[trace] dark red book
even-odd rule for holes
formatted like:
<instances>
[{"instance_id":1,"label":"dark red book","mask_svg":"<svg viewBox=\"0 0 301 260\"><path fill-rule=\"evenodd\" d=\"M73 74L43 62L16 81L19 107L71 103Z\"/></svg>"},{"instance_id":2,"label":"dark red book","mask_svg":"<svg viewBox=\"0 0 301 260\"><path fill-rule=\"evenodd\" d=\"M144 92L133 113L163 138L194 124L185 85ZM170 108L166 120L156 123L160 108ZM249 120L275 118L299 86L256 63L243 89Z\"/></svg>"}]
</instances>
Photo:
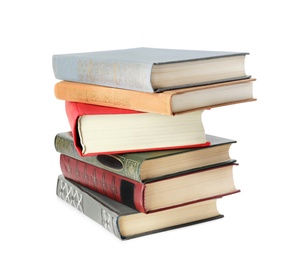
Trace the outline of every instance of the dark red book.
<instances>
[{"instance_id":1,"label":"dark red book","mask_svg":"<svg viewBox=\"0 0 301 260\"><path fill-rule=\"evenodd\" d=\"M198 111L172 116L163 115L151 113L147 113L131 110L100 106L66 101L66 112L70 124L75 145L77 150L81 156L85 156L101 154L110 154L172 149L201 147L210 145L206 138L201 116L203 111Z\"/></svg>"},{"instance_id":2,"label":"dark red book","mask_svg":"<svg viewBox=\"0 0 301 260\"><path fill-rule=\"evenodd\" d=\"M164 179L146 183L142 183L125 177L109 171L75 159L66 155L60 154L60 163L62 172L65 177L123 204L144 213L152 212L181 206L200 201L221 197L235 193L240 191L235 186L233 179L233 167L236 163L230 163L220 166L213 167Z\"/></svg>"}]
</instances>

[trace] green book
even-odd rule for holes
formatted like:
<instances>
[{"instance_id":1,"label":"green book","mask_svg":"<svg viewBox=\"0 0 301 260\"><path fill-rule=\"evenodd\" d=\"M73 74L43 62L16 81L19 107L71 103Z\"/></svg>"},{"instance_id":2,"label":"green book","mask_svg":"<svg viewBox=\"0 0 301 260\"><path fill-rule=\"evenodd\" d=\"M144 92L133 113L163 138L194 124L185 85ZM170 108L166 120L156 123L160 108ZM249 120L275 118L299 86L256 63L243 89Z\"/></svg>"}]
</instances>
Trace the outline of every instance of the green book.
<instances>
[{"instance_id":1,"label":"green book","mask_svg":"<svg viewBox=\"0 0 301 260\"><path fill-rule=\"evenodd\" d=\"M237 142L233 140L211 135L206 135L207 141L210 142L210 146L199 148L187 149L165 150L146 152L131 153L108 155L101 155L81 157L78 153L74 145L71 132L64 132L56 134L54 142L55 148L58 153L64 154L76 159L121 175L137 181L145 183L151 181L186 173L201 169L213 167L236 161L230 158L229 151L232 144Z\"/></svg>"}]
</instances>

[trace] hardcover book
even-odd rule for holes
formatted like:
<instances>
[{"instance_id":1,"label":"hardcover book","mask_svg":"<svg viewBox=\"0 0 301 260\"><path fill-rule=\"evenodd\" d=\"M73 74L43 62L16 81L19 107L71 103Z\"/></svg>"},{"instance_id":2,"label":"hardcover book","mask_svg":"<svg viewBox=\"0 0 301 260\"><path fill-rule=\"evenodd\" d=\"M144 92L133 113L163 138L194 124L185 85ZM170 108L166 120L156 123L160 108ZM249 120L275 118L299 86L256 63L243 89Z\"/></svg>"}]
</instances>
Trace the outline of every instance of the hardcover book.
<instances>
[{"instance_id":1,"label":"hardcover book","mask_svg":"<svg viewBox=\"0 0 301 260\"><path fill-rule=\"evenodd\" d=\"M163 211L147 214L141 213L96 192L86 187L72 181L68 180L59 174L57 182L56 193L58 197L84 214L91 219L95 221L118 238L124 240L135 238L142 236L195 224L218 219L224 217L219 212L217 208L216 199L209 200Z\"/></svg>"},{"instance_id":2,"label":"hardcover book","mask_svg":"<svg viewBox=\"0 0 301 260\"><path fill-rule=\"evenodd\" d=\"M230 157L229 152L231 145L237 141L220 137L206 134L206 140L211 144L207 147L186 149L164 150L145 152L118 154L114 154L110 155L100 154L92 156L80 156L74 145L72 133L70 132L62 132L55 135L54 145L57 152L106 170L111 171L115 173L140 182L148 182L153 180L197 170L202 168L225 163L232 161Z\"/></svg>"},{"instance_id":3,"label":"hardcover book","mask_svg":"<svg viewBox=\"0 0 301 260\"><path fill-rule=\"evenodd\" d=\"M184 205L200 201L228 195L239 192L234 183L233 176L233 162L225 165L201 170L151 182L143 183L127 178L109 171L86 163L75 159L66 155L60 154L60 164L63 175L68 179L72 180L91 189L141 212L147 213L174 207L178 207Z\"/></svg>"},{"instance_id":4,"label":"hardcover book","mask_svg":"<svg viewBox=\"0 0 301 260\"><path fill-rule=\"evenodd\" d=\"M210 145L207 141L201 117L203 110L172 116L163 115L151 113L145 113L132 110L128 110L66 101L66 112L74 139L75 145L79 153L83 156L102 154L108 154L169 149L201 147Z\"/></svg>"},{"instance_id":5,"label":"hardcover book","mask_svg":"<svg viewBox=\"0 0 301 260\"><path fill-rule=\"evenodd\" d=\"M89 84L66 81L57 82L54 88L55 95L57 99L76 102L134 110L168 115L172 115L185 112L189 112L198 109L206 109L228 105L254 101L253 94L253 82L255 79L249 79L212 84L202 86L198 86L173 90L169 90L159 93L149 93L138 91L114 88Z\"/></svg>"},{"instance_id":6,"label":"hardcover book","mask_svg":"<svg viewBox=\"0 0 301 260\"><path fill-rule=\"evenodd\" d=\"M167 89L180 88L207 84L234 80L248 78L245 71L245 56L249 53L241 52L207 51L201 50L190 50L147 48L134 48L127 49L92 52L53 55L52 61L54 74L57 79L105 86L119 88L135 90L145 92L161 91Z\"/></svg>"}]
</instances>

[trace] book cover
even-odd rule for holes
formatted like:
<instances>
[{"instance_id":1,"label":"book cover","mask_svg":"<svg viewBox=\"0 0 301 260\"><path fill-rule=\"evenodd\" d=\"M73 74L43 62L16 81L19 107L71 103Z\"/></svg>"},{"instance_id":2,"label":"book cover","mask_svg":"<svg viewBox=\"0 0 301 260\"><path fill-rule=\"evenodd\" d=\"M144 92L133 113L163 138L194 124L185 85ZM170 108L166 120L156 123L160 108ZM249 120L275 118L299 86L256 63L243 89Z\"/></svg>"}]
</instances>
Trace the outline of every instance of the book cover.
<instances>
[{"instance_id":1,"label":"book cover","mask_svg":"<svg viewBox=\"0 0 301 260\"><path fill-rule=\"evenodd\" d=\"M61 154L60 157L60 165L63 175L68 179L72 180L100 193L123 204L135 209L141 212L145 212L143 197L145 186L141 183L125 177L113 173L107 170L91 165L85 163L77 160L68 156Z\"/></svg>"},{"instance_id":2,"label":"book cover","mask_svg":"<svg viewBox=\"0 0 301 260\"><path fill-rule=\"evenodd\" d=\"M210 166L229 162L234 160L230 158L229 151L231 145L237 142L234 140L206 134L206 139L211 145L202 148L184 149L167 150L144 152L106 155L102 154L91 156L80 156L74 144L72 133L69 131L58 133L54 139L54 145L57 152L87 163L113 172L128 178L141 182L146 182L166 177L184 173ZM159 170L156 165L159 163L161 166ZM151 171L151 175L147 174ZM222 146L225 148L222 150Z\"/></svg>"},{"instance_id":3,"label":"book cover","mask_svg":"<svg viewBox=\"0 0 301 260\"><path fill-rule=\"evenodd\" d=\"M131 152L139 152L155 150L204 147L208 145L201 117L203 110L178 115L173 117L169 116L123 109L66 101L66 112L74 140L75 147L81 156L90 156L100 154L111 154ZM86 123L90 117L94 120L91 124ZM89 130L83 131L84 125ZM98 116L95 121L93 116Z\"/></svg>"},{"instance_id":4,"label":"book cover","mask_svg":"<svg viewBox=\"0 0 301 260\"><path fill-rule=\"evenodd\" d=\"M57 99L76 102L127 109L170 115L192 111L198 109L208 109L216 107L254 101L252 89L254 78L249 79L212 84L202 86L198 86L173 90L169 90L159 93L150 93L102 86L68 81L61 81L55 84L54 92Z\"/></svg>"},{"instance_id":5,"label":"book cover","mask_svg":"<svg viewBox=\"0 0 301 260\"><path fill-rule=\"evenodd\" d=\"M184 206L184 207L148 214L141 213L135 210L115 201L73 181L66 179L63 175L59 175L57 180L56 193L58 197L91 219L95 221L112 234L122 240L126 240L169 230L195 224L218 219L224 217L217 211L216 199Z\"/></svg>"},{"instance_id":6,"label":"book cover","mask_svg":"<svg viewBox=\"0 0 301 260\"><path fill-rule=\"evenodd\" d=\"M217 197L224 196L238 192L233 183L232 171L233 163L229 163L222 166L214 167L199 171L168 178L147 183L142 183L125 177L95 166L86 163L62 154L60 156L60 164L62 172L65 177L117 201L141 212L147 213L174 207L178 207L182 205L192 203L196 201L208 200ZM178 194L185 194L185 197L181 198L171 197L176 192ZM173 185L178 187L176 191L169 185ZM211 185L209 191L205 184ZM194 183L189 182L190 178ZM186 186L183 186L184 181Z\"/></svg>"},{"instance_id":7,"label":"book cover","mask_svg":"<svg viewBox=\"0 0 301 260\"><path fill-rule=\"evenodd\" d=\"M93 52L81 53L61 54L53 55L52 61L54 74L57 79L119 88L130 89L145 92L153 92L157 90L164 89L188 87L194 85L228 81L247 77L244 69L244 58L249 53L241 52L232 52L214 51L192 50L161 49L157 48L132 48L127 49ZM187 70L182 78L181 71L191 64L192 68L188 71L192 75L187 77ZM204 61L210 64L214 61L213 65L206 64L201 67L194 67L197 61ZM204 78L191 82L190 81L202 73ZM170 67L173 68L173 74L168 74L171 70ZM232 64L234 63L233 59L238 59L233 67ZM160 76L166 76L162 80ZM174 81L170 84L169 79ZM178 67L185 63L183 67ZM167 76L165 74L167 69Z\"/></svg>"}]
</instances>

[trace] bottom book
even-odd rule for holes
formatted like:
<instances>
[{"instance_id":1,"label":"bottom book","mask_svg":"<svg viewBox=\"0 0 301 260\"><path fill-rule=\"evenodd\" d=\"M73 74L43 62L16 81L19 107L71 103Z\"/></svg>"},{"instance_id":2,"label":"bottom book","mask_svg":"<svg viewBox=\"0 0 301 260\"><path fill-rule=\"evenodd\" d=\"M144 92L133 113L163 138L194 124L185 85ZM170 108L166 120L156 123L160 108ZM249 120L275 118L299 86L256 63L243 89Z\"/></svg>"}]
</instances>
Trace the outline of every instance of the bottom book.
<instances>
[{"instance_id":1,"label":"bottom book","mask_svg":"<svg viewBox=\"0 0 301 260\"><path fill-rule=\"evenodd\" d=\"M200 202L194 203L180 207L169 209L147 214L137 211L107 197L89 189L77 183L67 179L62 175L58 175L56 192L57 196L76 208L87 216L100 224L109 231L122 240L129 239L154 233L182 227L212 220L218 219L224 217L217 211L217 199L213 199Z\"/></svg>"}]
</instances>

